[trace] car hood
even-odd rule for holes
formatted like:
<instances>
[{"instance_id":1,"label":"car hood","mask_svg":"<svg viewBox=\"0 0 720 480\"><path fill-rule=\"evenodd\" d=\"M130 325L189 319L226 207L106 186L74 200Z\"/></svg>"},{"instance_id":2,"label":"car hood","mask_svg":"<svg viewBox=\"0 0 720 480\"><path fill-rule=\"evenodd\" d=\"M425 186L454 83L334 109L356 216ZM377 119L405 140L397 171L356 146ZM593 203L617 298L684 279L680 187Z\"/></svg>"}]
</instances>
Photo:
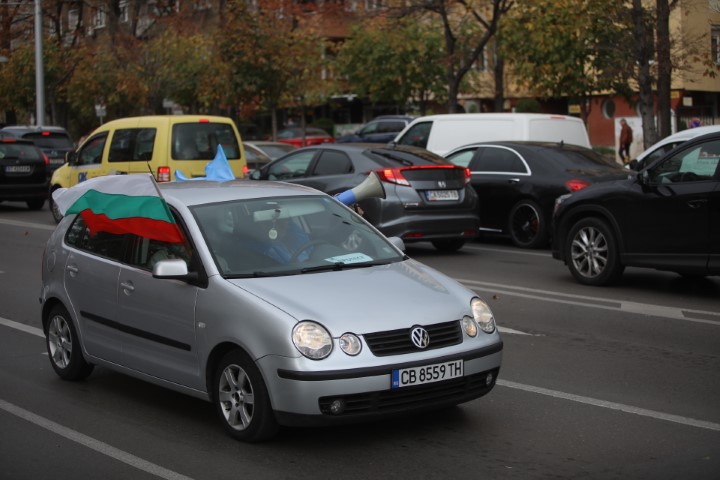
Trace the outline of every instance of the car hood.
<instances>
[{"instance_id":1,"label":"car hood","mask_svg":"<svg viewBox=\"0 0 720 480\"><path fill-rule=\"evenodd\" d=\"M474 293L446 276L412 259L383 266L279 277L228 280L233 284L265 300L299 320L312 320L323 324L336 337L349 331L359 334L410 327L417 324L426 325L461 319L465 315L471 315L470 301Z\"/></svg>"}]
</instances>

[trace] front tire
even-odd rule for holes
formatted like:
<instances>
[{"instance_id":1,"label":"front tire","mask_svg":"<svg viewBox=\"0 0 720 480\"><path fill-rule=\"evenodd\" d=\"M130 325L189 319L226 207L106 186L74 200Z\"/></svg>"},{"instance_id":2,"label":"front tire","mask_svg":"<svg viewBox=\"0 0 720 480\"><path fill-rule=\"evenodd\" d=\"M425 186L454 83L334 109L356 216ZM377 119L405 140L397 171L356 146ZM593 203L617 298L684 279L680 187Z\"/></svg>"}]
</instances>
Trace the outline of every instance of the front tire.
<instances>
[{"instance_id":1,"label":"front tire","mask_svg":"<svg viewBox=\"0 0 720 480\"><path fill-rule=\"evenodd\" d=\"M533 249L545 246L548 242L548 227L546 217L537 203L531 200L521 200L512 208L509 217L508 229L512 240L515 245L521 248Z\"/></svg>"},{"instance_id":2,"label":"front tire","mask_svg":"<svg viewBox=\"0 0 720 480\"><path fill-rule=\"evenodd\" d=\"M92 371L95 366L85 361L77 333L74 325L66 309L60 306L56 306L51 310L46 329L46 346L51 364L58 376L65 380L71 381L84 380Z\"/></svg>"},{"instance_id":3,"label":"front tire","mask_svg":"<svg viewBox=\"0 0 720 480\"><path fill-rule=\"evenodd\" d=\"M213 385L213 400L219 417L227 433L239 440L249 442L257 442L269 439L275 435L279 428L273 412L266 387L259 370L250 357L241 350L233 350L224 355L216 368Z\"/></svg>"},{"instance_id":4,"label":"front tire","mask_svg":"<svg viewBox=\"0 0 720 480\"><path fill-rule=\"evenodd\" d=\"M608 285L618 280L624 270L624 266L620 262L617 241L613 232L605 221L595 218L586 218L575 223L569 232L565 246L565 257L569 270L578 282L582 284L595 286Z\"/></svg>"},{"instance_id":5,"label":"front tire","mask_svg":"<svg viewBox=\"0 0 720 480\"><path fill-rule=\"evenodd\" d=\"M461 249L465 245L466 241L462 239L449 239L447 240L436 240L432 241L433 246L439 251L448 253L455 252Z\"/></svg>"}]
</instances>

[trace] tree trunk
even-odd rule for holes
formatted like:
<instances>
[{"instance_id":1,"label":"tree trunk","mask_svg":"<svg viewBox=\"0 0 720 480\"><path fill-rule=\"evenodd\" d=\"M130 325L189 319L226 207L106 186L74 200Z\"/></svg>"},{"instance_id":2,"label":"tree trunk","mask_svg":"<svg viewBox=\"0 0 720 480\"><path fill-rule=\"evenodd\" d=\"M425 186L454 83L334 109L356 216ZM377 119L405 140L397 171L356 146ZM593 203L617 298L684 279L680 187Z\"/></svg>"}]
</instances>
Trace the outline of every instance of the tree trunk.
<instances>
[{"instance_id":1,"label":"tree trunk","mask_svg":"<svg viewBox=\"0 0 720 480\"><path fill-rule=\"evenodd\" d=\"M657 84L658 106L658 129L659 138L665 138L671 134L671 103L670 105L672 67L670 55L670 41L669 22L670 10L668 0L657 0L656 4L657 26L657 47L658 75Z\"/></svg>"},{"instance_id":2,"label":"tree trunk","mask_svg":"<svg viewBox=\"0 0 720 480\"><path fill-rule=\"evenodd\" d=\"M639 92L639 102L638 106L642 120L644 148L646 148L657 141L657 134L654 115L653 78L651 73L650 64L654 52L652 40L653 36L652 28L648 28L649 24L646 20L646 12L642 4L642 0L634 0L631 13L633 22L633 36L636 43L637 55L636 60L638 68L638 75L637 79Z\"/></svg>"},{"instance_id":3,"label":"tree trunk","mask_svg":"<svg viewBox=\"0 0 720 480\"><path fill-rule=\"evenodd\" d=\"M495 44L494 81L495 85L494 100L494 112L504 112L504 60L500 55L497 48L499 37Z\"/></svg>"}]
</instances>

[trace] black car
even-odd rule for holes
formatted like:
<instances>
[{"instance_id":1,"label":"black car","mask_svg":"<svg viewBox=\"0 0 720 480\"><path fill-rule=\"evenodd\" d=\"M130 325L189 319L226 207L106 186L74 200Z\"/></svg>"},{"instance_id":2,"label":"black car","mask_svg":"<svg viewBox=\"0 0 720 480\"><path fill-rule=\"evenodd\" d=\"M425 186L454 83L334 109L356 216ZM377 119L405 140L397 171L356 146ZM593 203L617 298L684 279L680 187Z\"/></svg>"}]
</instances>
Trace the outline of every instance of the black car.
<instances>
[{"instance_id":1,"label":"black car","mask_svg":"<svg viewBox=\"0 0 720 480\"><path fill-rule=\"evenodd\" d=\"M8 138L0 138L0 201L25 201L30 209L35 210L42 208L48 196L49 184L46 170L48 163L47 156L31 141Z\"/></svg>"},{"instance_id":2,"label":"black car","mask_svg":"<svg viewBox=\"0 0 720 480\"><path fill-rule=\"evenodd\" d=\"M477 196L469 184L469 172L426 150L407 146L390 147L360 144L330 144L298 149L276 160L252 174L250 178L257 180L277 180L309 186L332 195L346 192L366 180L371 172L376 172L384 188L386 198L367 198L357 203L365 218L386 235L401 237L405 243L429 241L438 249L444 251L457 251L467 241L476 237L478 229Z\"/></svg>"},{"instance_id":3,"label":"black car","mask_svg":"<svg viewBox=\"0 0 720 480\"><path fill-rule=\"evenodd\" d=\"M720 133L712 133L687 142L673 150L638 173L634 173L625 180L595 185L558 199L554 216L553 257L563 261L578 282L588 285L605 285L617 281L626 266L651 268L695 276L720 275Z\"/></svg>"},{"instance_id":4,"label":"black car","mask_svg":"<svg viewBox=\"0 0 720 480\"><path fill-rule=\"evenodd\" d=\"M413 117L403 116L386 115L384 116L379 116L364 125L355 133L341 136L336 139L336 143L387 143L393 141L397 134L403 130L413 119Z\"/></svg>"},{"instance_id":5,"label":"black car","mask_svg":"<svg viewBox=\"0 0 720 480\"><path fill-rule=\"evenodd\" d=\"M458 148L445 155L448 160L457 165L471 168L471 183L478 195L479 214L482 232L509 235L515 245L524 248L538 248L548 245L551 231L551 221L554 203L558 196L581 189L595 182L627 177L627 170L590 149L572 145L557 143L508 141L478 143Z\"/></svg>"},{"instance_id":6,"label":"black car","mask_svg":"<svg viewBox=\"0 0 720 480\"><path fill-rule=\"evenodd\" d=\"M16 125L14 126L8 126L0 129L0 137L5 138L15 138L29 140L42 150L48 158L49 162L47 173L50 177L53 171L65 163L66 157L66 153L74 150L74 144L68 132L64 128L56 126L38 126Z\"/></svg>"}]
</instances>

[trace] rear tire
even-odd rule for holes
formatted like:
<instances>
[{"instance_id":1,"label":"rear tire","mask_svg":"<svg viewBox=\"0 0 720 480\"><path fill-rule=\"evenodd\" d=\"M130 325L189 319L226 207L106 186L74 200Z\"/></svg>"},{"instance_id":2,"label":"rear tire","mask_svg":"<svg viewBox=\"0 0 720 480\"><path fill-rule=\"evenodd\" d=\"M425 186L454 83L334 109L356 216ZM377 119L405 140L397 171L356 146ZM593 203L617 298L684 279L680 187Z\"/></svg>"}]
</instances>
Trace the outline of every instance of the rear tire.
<instances>
[{"instance_id":1,"label":"rear tire","mask_svg":"<svg viewBox=\"0 0 720 480\"><path fill-rule=\"evenodd\" d=\"M51 194L48 200L51 213L55 222L59 224L63 217L63 216L60 212L57 205L53 200L52 195L52 191Z\"/></svg>"},{"instance_id":2,"label":"rear tire","mask_svg":"<svg viewBox=\"0 0 720 480\"><path fill-rule=\"evenodd\" d=\"M45 203L45 199L31 199L33 200L28 200L26 201L27 205L30 210L41 210Z\"/></svg>"},{"instance_id":3,"label":"rear tire","mask_svg":"<svg viewBox=\"0 0 720 480\"><path fill-rule=\"evenodd\" d=\"M85 361L82 352L82 348L74 325L67 310L61 306L55 306L50 313L46 328L46 346L51 364L58 376L65 380L71 381L84 380L93 370L94 366Z\"/></svg>"},{"instance_id":4,"label":"rear tire","mask_svg":"<svg viewBox=\"0 0 720 480\"><path fill-rule=\"evenodd\" d=\"M508 229L512 240L515 245L521 248L533 249L542 247L547 245L548 241L548 228L547 221L539 205L535 202L531 200L521 200L512 208L509 216Z\"/></svg>"},{"instance_id":5,"label":"rear tire","mask_svg":"<svg viewBox=\"0 0 720 480\"><path fill-rule=\"evenodd\" d=\"M450 239L448 240L436 240L432 241L433 246L438 250L444 252L455 252L461 249L467 241L460 239Z\"/></svg>"},{"instance_id":6,"label":"rear tire","mask_svg":"<svg viewBox=\"0 0 720 480\"><path fill-rule=\"evenodd\" d=\"M247 442L258 442L269 439L275 435L279 428L272 409L267 389L259 370L252 359L244 352L240 350L233 350L223 356L216 369L213 384L213 401L218 415L226 432L236 439Z\"/></svg>"},{"instance_id":7,"label":"rear tire","mask_svg":"<svg viewBox=\"0 0 720 480\"><path fill-rule=\"evenodd\" d=\"M615 236L606 222L597 218L587 218L578 221L570 229L565 246L565 260L571 273L579 283L587 285L598 286L611 284L618 280L624 270L624 265L620 264L619 250Z\"/></svg>"}]
</instances>

